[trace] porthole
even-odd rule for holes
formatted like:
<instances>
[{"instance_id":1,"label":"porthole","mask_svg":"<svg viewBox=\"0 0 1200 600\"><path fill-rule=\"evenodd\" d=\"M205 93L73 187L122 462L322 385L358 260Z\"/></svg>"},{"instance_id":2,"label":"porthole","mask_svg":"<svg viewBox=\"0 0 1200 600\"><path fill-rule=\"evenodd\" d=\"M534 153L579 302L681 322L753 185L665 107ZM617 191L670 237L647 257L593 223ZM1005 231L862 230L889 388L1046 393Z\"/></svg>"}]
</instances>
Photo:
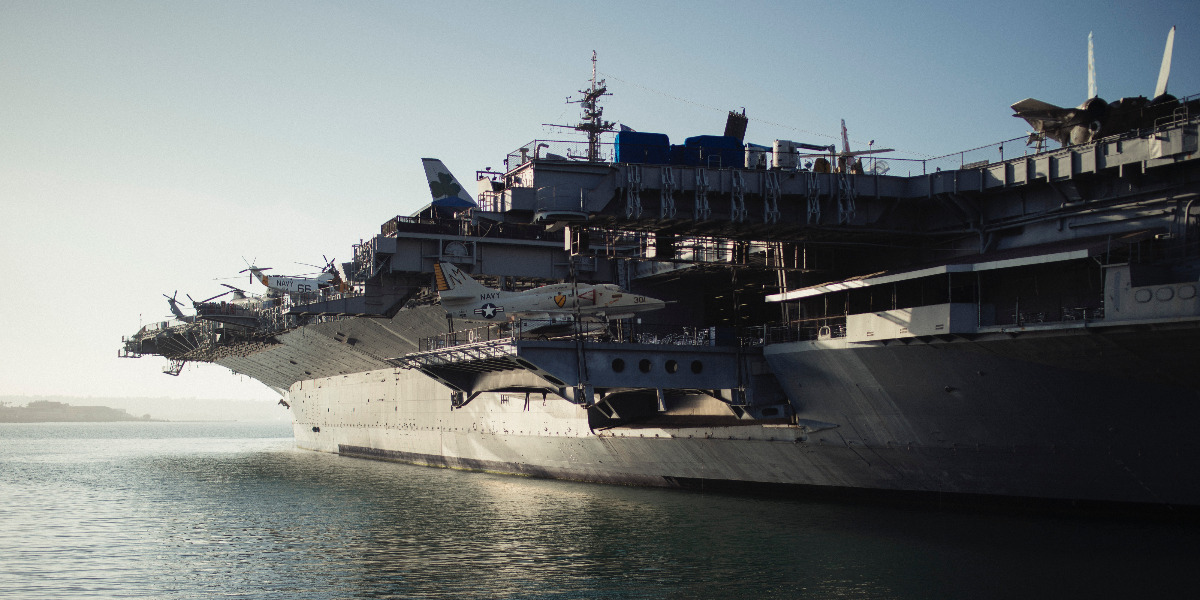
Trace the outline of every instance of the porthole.
<instances>
[{"instance_id":1,"label":"porthole","mask_svg":"<svg viewBox=\"0 0 1200 600\"><path fill-rule=\"evenodd\" d=\"M1135 292L1134 298L1138 302L1142 303L1149 302L1153 298L1153 294L1150 290L1146 289L1140 289Z\"/></svg>"},{"instance_id":2,"label":"porthole","mask_svg":"<svg viewBox=\"0 0 1200 600\"><path fill-rule=\"evenodd\" d=\"M691 363L691 371L695 374L700 374L703 370L703 366L702 361L696 360Z\"/></svg>"},{"instance_id":3,"label":"porthole","mask_svg":"<svg viewBox=\"0 0 1200 600\"><path fill-rule=\"evenodd\" d=\"M678 368L678 363L674 360L669 360L665 363L664 367L667 373L670 374L677 372Z\"/></svg>"},{"instance_id":4,"label":"porthole","mask_svg":"<svg viewBox=\"0 0 1200 600\"><path fill-rule=\"evenodd\" d=\"M623 372L625 365L624 359L617 358L612 360L611 366L613 371L617 373Z\"/></svg>"},{"instance_id":5,"label":"porthole","mask_svg":"<svg viewBox=\"0 0 1200 600\"><path fill-rule=\"evenodd\" d=\"M639 370L643 373L649 373L652 367L652 362L648 359L643 359L639 361Z\"/></svg>"},{"instance_id":6,"label":"porthole","mask_svg":"<svg viewBox=\"0 0 1200 600\"><path fill-rule=\"evenodd\" d=\"M1185 285L1180 287L1178 291L1178 297L1182 299L1190 299L1196 296L1196 292L1195 287L1189 285Z\"/></svg>"},{"instance_id":7,"label":"porthole","mask_svg":"<svg viewBox=\"0 0 1200 600\"><path fill-rule=\"evenodd\" d=\"M1171 300L1174 296L1174 289L1170 287L1164 287L1157 290L1156 296L1159 301L1167 301Z\"/></svg>"}]
</instances>

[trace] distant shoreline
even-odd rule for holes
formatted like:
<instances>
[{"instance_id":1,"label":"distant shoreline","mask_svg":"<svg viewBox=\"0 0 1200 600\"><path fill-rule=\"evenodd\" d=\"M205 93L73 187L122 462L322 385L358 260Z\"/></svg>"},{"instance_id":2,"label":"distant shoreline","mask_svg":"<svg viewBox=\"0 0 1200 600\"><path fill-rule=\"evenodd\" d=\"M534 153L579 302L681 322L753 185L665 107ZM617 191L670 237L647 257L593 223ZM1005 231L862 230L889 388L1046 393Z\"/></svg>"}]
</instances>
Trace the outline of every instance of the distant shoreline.
<instances>
[{"instance_id":1,"label":"distant shoreline","mask_svg":"<svg viewBox=\"0 0 1200 600\"><path fill-rule=\"evenodd\" d=\"M258 420L254 419L228 420L189 419L183 420L133 418L112 420L65 420L61 419L32 421L28 420L6 420L0 416L0 424L30 424L53 423L159 423L182 424L201 424L205 423L216 424L231 424L238 423L265 424L288 423L282 420Z\"/></svg>"},{"instance_id":2,"label":"distant shoreline","mask_svg":"<svg viewBox=\"0 0 1200 600\"><path fill-rule=\"evenodd\" d=\"M39 400L30 402L27 406L14 406L0 405L0 423L36 423L59 422L166 422L161 419L154 419L147 415L139 417L130 414L124 410L101 406L78 406L52 401Z\"/></svg>"},{"instance_id":3,"label":"distant shoreline","mask_svg":"<svg viewBox=\"0 0 1200 600\"><path fill-rule=\"evenodd\" d=\"M41 395L0 395L0 412L48 401L74 407L97 406L125 412L119 416L108 416L101 418L59 416L37 419L32 422L63 421L67 422L139 421L190 422L292 421L290 411L278 404L278 400L252 400L158 397L88 397ZM32 418L26 415L18 417L0 417L0 422L30 422Z\"/></svg>"}]
</instances>

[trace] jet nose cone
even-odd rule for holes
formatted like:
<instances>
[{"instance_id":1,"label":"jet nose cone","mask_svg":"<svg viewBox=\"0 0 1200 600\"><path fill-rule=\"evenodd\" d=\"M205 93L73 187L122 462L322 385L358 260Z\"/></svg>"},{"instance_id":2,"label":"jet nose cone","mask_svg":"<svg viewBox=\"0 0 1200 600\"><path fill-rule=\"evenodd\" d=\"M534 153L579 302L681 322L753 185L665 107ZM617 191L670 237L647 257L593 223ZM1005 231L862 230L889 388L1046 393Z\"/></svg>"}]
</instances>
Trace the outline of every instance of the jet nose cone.
<instances>
[{"instance_id":1,"label":"jet nose cone","mask_svg":"<svg viewBox=\"0 0 1200 600\"><path fill-rule=\"evenodd\" d=\"M644 302L637 305L638 309L642 311L650 311L659 310L665 308L667 304L665 301L654 298L646 297Z\"/></svg>"}]
</instances>

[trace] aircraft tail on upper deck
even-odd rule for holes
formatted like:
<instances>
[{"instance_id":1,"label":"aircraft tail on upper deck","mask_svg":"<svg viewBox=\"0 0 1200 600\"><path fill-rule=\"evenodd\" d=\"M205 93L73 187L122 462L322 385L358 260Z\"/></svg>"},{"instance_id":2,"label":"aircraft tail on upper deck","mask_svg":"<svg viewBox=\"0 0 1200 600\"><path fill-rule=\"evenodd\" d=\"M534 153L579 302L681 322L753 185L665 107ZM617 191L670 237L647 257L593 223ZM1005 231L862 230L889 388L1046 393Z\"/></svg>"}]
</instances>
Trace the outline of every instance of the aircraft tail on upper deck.
<instances>
[{"instance_id":1,"label":"aircraft tail on upper deck","mask_svg":"<svg viewBox=\"0 0 1200 600\"><path fill-rule=\"evenodd\" d=\"M435 206L453 208L469 208L478 206L474 199L450 172L440 159L424 158L422 160L428 183L433 199L432 204Z\"/></svg>"},{"instance_id":2,"label":"aircraft tail on upper deck","mask_svg":"<svg viewBox=\"0 0 1200 600\"><path fill-rule=\"evenodd\" d=\"M443 301L449 301L473 299L478 299L497 292L480 284L469 275L463 272L451 263L442 262L434 265L434 277L437 290Z\"/></svg>"}]
</instances>

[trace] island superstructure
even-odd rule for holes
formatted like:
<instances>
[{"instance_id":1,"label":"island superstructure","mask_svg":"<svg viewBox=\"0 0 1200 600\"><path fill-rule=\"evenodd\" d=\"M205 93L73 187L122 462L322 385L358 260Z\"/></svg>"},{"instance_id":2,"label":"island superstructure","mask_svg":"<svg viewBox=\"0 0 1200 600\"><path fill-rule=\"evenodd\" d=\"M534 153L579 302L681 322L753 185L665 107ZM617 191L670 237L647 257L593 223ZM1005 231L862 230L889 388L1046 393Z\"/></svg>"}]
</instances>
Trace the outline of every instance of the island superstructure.
<instances>
[{"instance_id":1,"label":"island superstructure","mask_svg":"<svg viewBox=\"0 0 1200 600\"><path fill-rule=\"evenodd\" d=\"M195 318L149 325L124 341L123 354L167 356L175 374L185 361L214 362L277 389L292 412L298 448L445 467L622 484L1015 499L1200 507L1200 444L1189 430L1200 415L1200 234L1194 214L1200 179L1196 101L1185 99L1171 118L1083 144L1030 154L1019 144L991 146L933 161L884 160L786 140L746 144L744 114L730 113L724 135L700 135L673 146L665 134L618 132L613 143L535 140L508 154L502 170L477 172L475 199L450 175L427 162L434 202L412 215L390 218L337 268L342 285L311 292L197 304ZM558 284L564 311L510 319L491 295L447 313L437 295L450 266L499 294ZM660 310L587 318L585 290L600 285L664 303ZM593 79L580 129L607 127L595 105L604 84Z\"/></svg>"}]
</instances>

